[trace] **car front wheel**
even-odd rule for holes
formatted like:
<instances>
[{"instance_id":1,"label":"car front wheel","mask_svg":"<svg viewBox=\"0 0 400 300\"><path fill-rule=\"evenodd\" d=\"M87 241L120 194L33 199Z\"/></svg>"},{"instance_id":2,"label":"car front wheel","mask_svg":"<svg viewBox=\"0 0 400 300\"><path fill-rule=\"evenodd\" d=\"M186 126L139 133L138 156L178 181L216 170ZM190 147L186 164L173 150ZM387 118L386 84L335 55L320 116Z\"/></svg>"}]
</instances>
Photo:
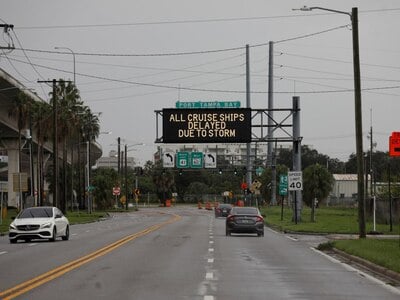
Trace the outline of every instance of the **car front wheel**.
<instances>
[{"instance_id":1,"label":"car front wheel","mask_svg":"<svg viewBox=\"0 0 400 300\"><path fill-rule=\"evenodd\" d=\"M17 243L17 239L11 239L9 240L11 244L13 244Z\"/></svg>"},{"instance_id":2,"label":"car front wheel","mask_svg":"<svg viewBox=\"0 0 400 300\"><path fill-rule=\"evenodd\" d=\"M69 226L66 227L65 235L63 237L62 235L62 240L67 241L65 240L69 240Z\"/></svg>"},{"instance_id":3,"label":"car front wheel","mask_svg":"<svg viewBox=\"0 0 400 300\"><path fill-rule=\"evenodd\" d=\"M57 232L56 227L53 228L53 233L51 238L49 239L52 243L53 242L56 240L56 236Z\"/></svg>"}]
</instances>

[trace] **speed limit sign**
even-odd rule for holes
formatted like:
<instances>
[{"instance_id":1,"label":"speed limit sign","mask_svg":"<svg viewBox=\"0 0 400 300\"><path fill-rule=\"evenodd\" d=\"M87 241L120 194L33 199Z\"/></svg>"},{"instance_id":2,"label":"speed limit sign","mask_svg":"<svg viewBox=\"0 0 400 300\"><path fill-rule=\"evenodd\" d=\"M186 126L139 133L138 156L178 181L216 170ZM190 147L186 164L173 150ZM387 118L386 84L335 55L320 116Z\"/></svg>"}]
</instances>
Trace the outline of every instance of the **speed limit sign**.
<instances>
[{"instance_id":1,"label":"speed limit sign","mask_svg":"<svg viewBox=\"0 0 400 300\"><path fill-rule=\"evenodd\" d=\"M288 190L290 191L294 191L303 190L302 172L300 171L289 171L288 174Z\"/></svg>"}]
</instances>

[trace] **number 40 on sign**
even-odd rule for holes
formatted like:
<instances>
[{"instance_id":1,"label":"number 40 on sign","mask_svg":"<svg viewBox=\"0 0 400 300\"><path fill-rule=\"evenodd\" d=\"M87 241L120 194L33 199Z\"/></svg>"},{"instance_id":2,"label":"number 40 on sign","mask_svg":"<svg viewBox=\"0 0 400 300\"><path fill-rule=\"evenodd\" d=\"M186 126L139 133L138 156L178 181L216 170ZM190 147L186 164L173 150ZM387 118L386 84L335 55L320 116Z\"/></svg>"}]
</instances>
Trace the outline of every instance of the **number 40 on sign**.
<instances>
[{"instance_id":1,"label":"number 40 on sign","mask_svg":"<svg viewBox=\"0 0 400 300\"><path fill-rule=\"evenodd\" d=\"M301 171L290 171L292 172L288 172L288 190L291 191L303 190L303 186L302 173Z\"/></svg>"}]
</instances>

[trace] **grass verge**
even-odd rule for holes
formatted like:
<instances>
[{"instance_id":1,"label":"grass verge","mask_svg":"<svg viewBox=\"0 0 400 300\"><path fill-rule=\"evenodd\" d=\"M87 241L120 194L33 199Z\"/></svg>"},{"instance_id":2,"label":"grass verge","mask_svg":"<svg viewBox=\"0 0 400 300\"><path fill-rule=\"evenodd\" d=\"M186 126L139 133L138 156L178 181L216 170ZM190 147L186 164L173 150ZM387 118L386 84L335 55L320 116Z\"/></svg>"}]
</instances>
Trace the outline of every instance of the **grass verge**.
<instances>
[{"instance_id":1,"label":"grass verge","mask_svg":"<svg viewBox=\"0 0 400 300\"><path fill-rule=\"evenodd\" d=\"M311 209L307 207L303 208L302 215L302 220L296 224L292 221L292 210L289 208L284 208L283 217L281 221L281 207L275 206L262 209L262 213L266 214L266 224L281 231L287 231L322 234L359 234L358 221L358 213L357 208L320 207L316 211L315 223L311 221ZM334 247L347 253L364 259L391 270L400 273L400 241L397 239L380 239L366 238L368 239L344 240L336 240L320 245L318 249L323 251L328 250ZM376 224L377 231L386 234L400 234L400 229L397 225L392 233L390 229L389 224ZM367 220L366 227L366 231L369 232L373 230L373 223Z\"/></svg>"},{"instance_id":2,"label":"grass verge","mask_svg":"<svg viewBox=\"0 0 400 300\"><path fill-rule=\"evenodd\" d=\"M347 253L352 255L357 256L381 266L396 272L400 273L400 244L398 239L360 239L356 240L342 240L334 241L334 247Z\"/></svg>"},{"instance_id":3,"label":"grass verge","mask_svg":"<svg viewBox=\"0 0 400 300\"><path fill-rule=\"evenodd\" d=\"M307 207L303 207L301 221L295 224L292 219L292 209L285 207L283 211L283 220L281 220L281 207L275 206L271 206L262 209L262 213L266 215L266 224L281 231L289 231L313 233L326 234L332 233L349 234L358 234L359 230L358 219L358 213L357 208L345 208L323 207L316 209L315 218L315 222L311 222L311 209ZM390 228L388 224L376 224L376 231L386 234L399 234L398 227L395 228L395 232L390 232ZM369 232L373 230L373 223L367 220L366 227L366 231Z\"/></svg>"}]
</instances>

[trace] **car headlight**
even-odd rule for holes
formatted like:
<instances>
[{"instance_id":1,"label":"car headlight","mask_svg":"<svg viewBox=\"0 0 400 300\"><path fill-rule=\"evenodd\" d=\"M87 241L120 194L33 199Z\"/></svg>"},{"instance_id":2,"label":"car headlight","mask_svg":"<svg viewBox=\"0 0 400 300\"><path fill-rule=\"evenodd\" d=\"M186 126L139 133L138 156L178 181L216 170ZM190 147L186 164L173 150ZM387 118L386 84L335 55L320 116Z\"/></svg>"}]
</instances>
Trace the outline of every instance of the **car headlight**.
<instances>
[{"instance_id":1,"label":"car headlight","mask_svg":"<svg viewBox=\"0 0 400 300\"><path fill-rule=\"evenodd\" d=\"M12 223L9 225L9 229L12 230L16 230L16 225L15 227L14 223Z\"/></svg>"},{"instance_id":2,"label":"car headlight","mask_svg":"<svg viewBox=\"0 0 400 300\"><path fill-rule=\"evenodd\" d=\"M42 223L41 228L49 228L53 225L52 224L51 222L48 222L43 224Z\"/></svg>"}]
</instances>

